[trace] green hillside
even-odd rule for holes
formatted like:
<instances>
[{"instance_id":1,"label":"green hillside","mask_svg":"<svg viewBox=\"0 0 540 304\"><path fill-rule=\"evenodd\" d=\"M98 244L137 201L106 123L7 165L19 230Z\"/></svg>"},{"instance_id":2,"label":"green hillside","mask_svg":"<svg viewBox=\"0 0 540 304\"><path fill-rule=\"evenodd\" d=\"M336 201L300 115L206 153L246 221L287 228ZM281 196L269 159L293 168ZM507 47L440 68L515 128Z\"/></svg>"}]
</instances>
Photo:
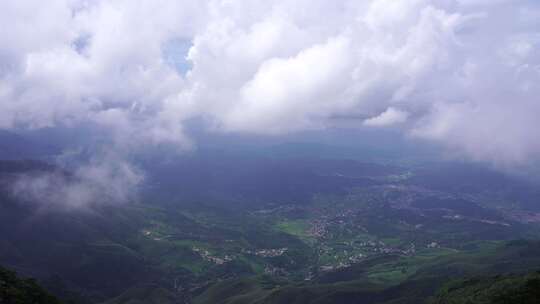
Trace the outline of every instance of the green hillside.
<instances>
[{"instance_id":1,"label":"green hillside","mask_svg":"<svg viewBox=\"0 0 540 304\"><path fill-rule=\"evenodd\" d=\"M509 275L486 277L479 277L463 280L456 280L445 285L439 292L436 297L429 302L431 304L465 304L469 303L482 304L521 304L538 303L540 300L540 272L535 272L525 275Z\"/></svg>"},{"instance_id":2,"label":"green hillside","mask_svg":"<svg viewBox=\"0 0 540 304\"><path fill-rule=\"evenodd\" d=\"M221 303L226 304L283 304L288 303L301 304L370 303L374 304L419 303L472 303L534 303L538 293L539 273L528 273L528 269L540 269L540 242L519 241L505 244L492 249L483 248L464 254L459 253L430 259L418 264L416 273L395 284L396 281L381 282L372 276L374 270L386 266L389 273L399 268L398 264L404 265L404 258L387 259L384 263L381 259L375 263L361 263L356 267L332 273L332 283L309 282L267 285L258 277L231 280L218 283L196 298L194 303L199 304ZM329 281L328 275L320 277L321 281ZM500 302L489 302L495 299Z\"/></svg>"}]
</instances>

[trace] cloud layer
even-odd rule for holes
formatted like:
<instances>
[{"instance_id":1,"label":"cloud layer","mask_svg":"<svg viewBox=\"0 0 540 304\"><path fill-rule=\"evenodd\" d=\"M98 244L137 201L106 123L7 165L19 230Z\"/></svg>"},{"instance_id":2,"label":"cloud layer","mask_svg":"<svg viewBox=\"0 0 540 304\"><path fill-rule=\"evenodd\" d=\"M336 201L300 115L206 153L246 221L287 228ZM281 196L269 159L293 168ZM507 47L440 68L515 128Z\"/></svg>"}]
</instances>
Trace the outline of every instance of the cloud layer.
<instances>
[{"instance_id":1,"label":"cloud layer","mask_svg":"<svg viewBox=\"0 0 540 304\"><path fill-rule=\"evenodd\" d=\"M540 140L536 134L540 112L540 48L540 6L537 1L387 0L355 1L171 1L129 0L89 1L65 0L39 1L24 0L0 2L0 128L38 128L55 125L69 126L88 122L111 129L116 148L128 150L138 145L172 143L183 148L192 144L184 132L185 120L203 117L208 128L217 132L244 132L262 134L276 134L338 126L345 121L359 127L382 126L401 128L406 134L435 140L470 158L509 166L539 159Z\"/></svg>"}]
</instances>

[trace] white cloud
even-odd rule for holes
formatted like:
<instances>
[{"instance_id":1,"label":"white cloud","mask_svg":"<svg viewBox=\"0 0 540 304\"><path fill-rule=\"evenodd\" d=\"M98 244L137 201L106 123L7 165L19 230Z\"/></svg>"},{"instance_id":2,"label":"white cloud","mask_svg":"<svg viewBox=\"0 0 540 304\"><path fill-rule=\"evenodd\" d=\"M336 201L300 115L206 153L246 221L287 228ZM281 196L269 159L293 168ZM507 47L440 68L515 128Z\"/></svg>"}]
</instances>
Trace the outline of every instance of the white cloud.
<instances>
[{"instance_id":1,"label":"white cloud","mask_svg":"<svg viewBox=\"0 0 540 304\"><path fill-rule=\"evenodd\" d=\"M194 1L107 0L91 1L64 0L42 1L23 0L0 2L0 128L33 128L89 122L111 128L117 149L130 150L141 144L171 142L184 147L192 144L184 132L184 121L203 116L213 130L273 134L332 126L338 117L358 117L357 125L394 125L412 134L440 142L472 158L507 163L522 163L539 157L540 146L534 132L538 127L540 84L540 33L539 26L540 6L534 1L389 0L349 1ZM172 62L185 62L185 58L174 61L168 49L175 40L191 46L186 56L191 70L179 72ZM380 116L363 121L378 112Z\"/></svg>"},{"instance_id":2,"label":"white cloud","mask_svg":"<svg viewBox=\"0 0 540 304\"><path fill-rule=\"evenodd\" d=\"M348 39L342 37L330 38L327 42L303 50L293 57L287 58L273 58L262 63L252 79L240 88L240 100L233 105L228 115L224 117L223 123L226 129L239 130L263 133L271 133L306 129L317 123L317 115L323 114L330 114L338 103L338 99L346 89L346 85L350 78L351 71L350 60L350 52Z\"/></svg>"}]
</instances>

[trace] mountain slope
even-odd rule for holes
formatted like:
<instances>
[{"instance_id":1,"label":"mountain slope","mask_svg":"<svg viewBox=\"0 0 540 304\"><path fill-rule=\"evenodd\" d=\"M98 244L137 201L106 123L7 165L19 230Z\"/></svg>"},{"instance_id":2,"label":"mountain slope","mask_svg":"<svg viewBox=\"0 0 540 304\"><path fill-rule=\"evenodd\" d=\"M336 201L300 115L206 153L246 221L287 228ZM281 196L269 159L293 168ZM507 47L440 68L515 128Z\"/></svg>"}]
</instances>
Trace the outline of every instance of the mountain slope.
<instances>
[{"instance_id":1,"label":"mountain slope","mask_svg":"<svg viewBox=\"0 0 540 304\"><path fill-rule=\"evenodd\" d=\"M39 286L34 279L22 279L17 276L16 273L0 267L0 304L27 304L31 303L48 304L60 304L61 302Z\"/></svg>"}]
</instances>

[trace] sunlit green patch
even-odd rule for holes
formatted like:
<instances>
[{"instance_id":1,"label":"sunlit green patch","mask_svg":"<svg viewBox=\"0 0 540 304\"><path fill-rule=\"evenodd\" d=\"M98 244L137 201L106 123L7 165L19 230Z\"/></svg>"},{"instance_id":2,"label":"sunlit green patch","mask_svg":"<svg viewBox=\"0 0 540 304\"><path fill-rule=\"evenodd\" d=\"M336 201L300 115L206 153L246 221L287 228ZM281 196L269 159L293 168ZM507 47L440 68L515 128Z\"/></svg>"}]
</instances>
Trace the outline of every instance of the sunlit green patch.
<instances>
[{"instance_id":1,"label":"sunlit green patch","mask_svg":"<svg viewBox=\"0 0 540 304\"><path fill-rule=\"evenodd\" d=\"M314 243L314 238L309 233L309 229L311 228L311 224L305 220L286 220L288 221L283 221L276 224L275 227L278 230L285 233L295 236L308 243Z\"/></svg>"}]
</instances>

